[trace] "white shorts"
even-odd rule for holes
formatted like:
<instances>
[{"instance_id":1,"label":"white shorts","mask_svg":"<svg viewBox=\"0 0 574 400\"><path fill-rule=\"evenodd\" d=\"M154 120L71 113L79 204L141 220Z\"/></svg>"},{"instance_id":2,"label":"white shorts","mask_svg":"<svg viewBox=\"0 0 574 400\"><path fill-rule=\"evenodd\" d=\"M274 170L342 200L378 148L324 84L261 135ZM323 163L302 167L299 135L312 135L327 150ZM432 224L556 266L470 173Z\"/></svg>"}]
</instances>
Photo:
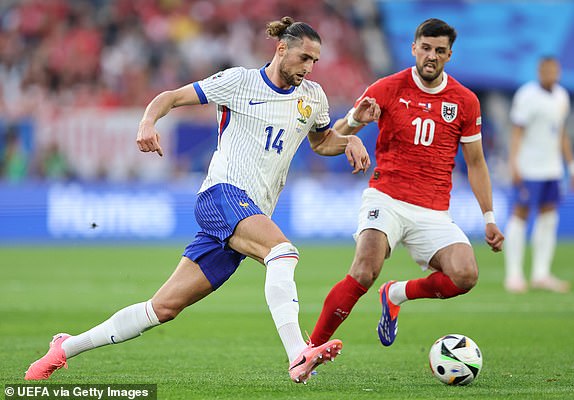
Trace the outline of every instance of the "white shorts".
<instances>
[{"instance_id":1,"label":"white shorts","mask_svg":"<svg viewBox=\"0 0 574 400\"><path fill-rule=\"evenodd\" d=\"M414 205L403 201L397 200L374 188L367 188L362 194L362 203L359 214L357 231L354 235L355 241L364 229L374 229L384 232L387 236L391 253L400 242L407 248L412 258L422 266L427 266L437 251L454 243L465 243L470 245L470 241L464 233L453 221L447 211L438 211Z\"/></svg>"}]
</instances>

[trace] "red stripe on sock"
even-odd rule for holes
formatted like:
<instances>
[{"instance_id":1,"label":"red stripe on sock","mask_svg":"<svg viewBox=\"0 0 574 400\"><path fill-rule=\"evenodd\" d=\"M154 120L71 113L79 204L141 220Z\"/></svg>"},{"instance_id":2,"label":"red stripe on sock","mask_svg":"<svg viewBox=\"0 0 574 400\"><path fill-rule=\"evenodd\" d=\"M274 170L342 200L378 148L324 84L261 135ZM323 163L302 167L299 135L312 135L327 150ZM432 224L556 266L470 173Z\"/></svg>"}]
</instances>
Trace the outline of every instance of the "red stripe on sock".
<instances>
[{"instance_id":1,"label":"red stripe on sock","mask_svg":"<svg viewBox=\"0 0 574 400\"><path fill-rule=\"evenodd\" d=\"M316 346L322 345L328 341L338 327L340 326L350 313L352 309L362 295L366 293L368 289L363 286L348 274L346 277L335 285L333 287L325 299L322 311L311 335L310 339L312 344Z\"/></svg>"},{"instance_id":2,"label":"red stripe on sock","mask_svg":"<svg viewBox=\"0 0 574 400\"><path fill-rule=\"evenodd\" d=\"M468 292L468 290L464 290L457 287L447 275L442 272L438 271L426 276L428 277L408 281L406 285L406 295L408 299L429 298L451 298Z\"/></svg>"}]
</instances>

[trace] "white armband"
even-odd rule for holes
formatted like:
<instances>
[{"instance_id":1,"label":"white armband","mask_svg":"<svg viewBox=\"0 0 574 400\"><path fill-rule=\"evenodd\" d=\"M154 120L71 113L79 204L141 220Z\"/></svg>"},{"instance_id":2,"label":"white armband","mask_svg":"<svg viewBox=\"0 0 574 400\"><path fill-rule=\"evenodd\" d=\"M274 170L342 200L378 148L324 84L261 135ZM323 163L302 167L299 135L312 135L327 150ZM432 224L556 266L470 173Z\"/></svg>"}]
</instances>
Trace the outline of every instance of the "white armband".
<instances>
[{"instance_id":1,"label":"white armband","mask_svg":"<svg viewBox=\"0 0 574 400\"><path fill-rule=\"evenodd\" d=\"M485 224L496 224L495 220L495 216L493 211L488 211L483 214L483 216Z\"/></svg>"},{"instance_id":2,"label":"white armband","mask_svg":"<svg viewBox=\"0 0 574 400\"><path fill-rule=\"evenodd\" d=\"M354 128L364 125L364 124L354 119L353 114L353 112L349 112L348 116L347 117L347 125L348 123L349 127Z\"/></svg>"}]
</instances>

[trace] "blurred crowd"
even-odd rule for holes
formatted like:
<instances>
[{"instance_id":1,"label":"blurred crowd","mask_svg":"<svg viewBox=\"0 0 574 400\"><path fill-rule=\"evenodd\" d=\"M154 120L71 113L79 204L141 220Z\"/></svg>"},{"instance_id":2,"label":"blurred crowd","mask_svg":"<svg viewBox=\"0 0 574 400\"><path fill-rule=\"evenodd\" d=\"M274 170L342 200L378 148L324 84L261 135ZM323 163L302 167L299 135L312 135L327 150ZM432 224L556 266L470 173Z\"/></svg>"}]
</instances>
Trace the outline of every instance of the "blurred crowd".
<instances>
[{"instance_id":1,"label":"blurred crowd","mask_svg":"<svg viewBox=\"0 0 574 400\"><path fill-rule=\"evenodd\" d=\"M265 27L267 22L288 15L307 22L316 28L324 40L321 59L312 78L323 84L332 102L349 102L349 93L355 93L373 78L360 35L362 20L354 1L326 1L304 0L286 2L278 0L34 0L4 1L0 9L0 109L2 114L14 117L36 113L39 107L143 107L156 94L208 76L221 69L232 66L260 67L270 60L275 44L274 40L266 40Z\"/></svg>"},{"instance_id":2,"label":"blurred crowd","mask_svg":"<svg viewBox=\"0 0 574 400\"><path fill-rule=\"evenodd\" d=\"M371 0L329 0L325 1L305 0L289 1L271 0L4 0L0 4L0 146L2 171L13 177L44 173L38 161L46 158L41 153L57 153L56 145L50 144L44 149L36 149L24 132L26 121L43 116L57 116L61 110L86 107L142 109L156 94L206 77L217 71L231 66L260 67L271 59L276 41L265 36L266 23L286 15L310 23L323 37L321 59L310 78L322 84L334 110L348 107L362 91L389 63L381 45L382 35L374 4ZM202 116L199 112L198 118L213 118L213 113Z\"/></svg>"},{"instance_id":3,"label":"blurred crowd","mask_svg":"<svg viewBox=\"0 0 574 400\"><path fill-rule=\"evenodd\" d=\"M395 71L386 43L382 16L374 0L291 0L3 0L0 4L0 178L9 181L20 181L32 178L49 179L105 179L114 172L110 155L97 158L96 173L83 173L78 164L77 143L93 133L80 134L83 125L94 124L94 119L74 125L64 121L63 114L83 109L118 110L135 110L135 115L141 115L146 104L160 92L190 83L232 66L259 68L271 60L277 40L266 37L266 23L286 15L311 24L323 38L321 57L310 77L322 85L329 99L333 120L341 116L371 81ZM173 176L205 171L214 144L194 139L173 158ZM318 157L304 144L293 161L292 172L345 172L347 167L345 159ZM484 120L485 151L492 156L493 163L503 169L504 144L495 139L495 131L504 131L505 127L490 125L487 116ZM192 118L194 123L215 125L213 108L197 108L191 113L184 109L174 112L180 118ZM507 100L482 96L484 115L508 108ZM175 141L190 137L190 130L184 122L177 130ZM370 147L374 147L375 132L363 138ZM495 119L505 121L504 112ZM71 144L70 135L77 141Z\"/></svg>"}]
</instances>

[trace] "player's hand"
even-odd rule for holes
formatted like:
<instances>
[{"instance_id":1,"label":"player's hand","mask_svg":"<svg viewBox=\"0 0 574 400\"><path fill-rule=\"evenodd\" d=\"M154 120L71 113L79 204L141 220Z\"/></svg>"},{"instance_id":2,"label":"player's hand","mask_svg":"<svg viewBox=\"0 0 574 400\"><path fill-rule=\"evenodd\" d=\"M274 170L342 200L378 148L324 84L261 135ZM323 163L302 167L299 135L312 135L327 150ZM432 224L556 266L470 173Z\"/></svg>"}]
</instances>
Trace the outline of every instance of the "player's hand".
<instances>
[{"instance_id":1,"label":"player's hand","mask_svg":"<svg viewBox=\"0 0 574 400\"><path fill-rule=\"evenodd\" d=\"M356 136L348 136L348 143L345 149L345 153L350 164L353 168L352 173L355 174L362 170L364 174L370 166L370 158L367 151L360 138Z\"/></svg>"},{"instance_id":2,"label":"player's hand","mask_svg":"<svg viewBox=\"0 0 574 400\"><path fill-rule=\"evenodd\" d=\"M522 182L522 178L517 168L513 166L511 166L511 175L512 183L517 186L521 184Z\"/></svg>"},{"instance_id":3,"label":"player's hand","mask_svg":"<svg viewBox=\"0 0 574 400\"><path fill-rule=\"evenodd\" d=\"M503 249L504 236L495 223L487 223L485 229L485 239L487 243L491 248L495 252L499 252Z\"/></svg>"},{"instance_id":4,"label":"player's hand","mask_svg":"<svg viewBox=\"0 0 574 400\"><path fill-rule=\"evenodd\" d=\"M364 97L360 102L355 109L353 117L356 121L366 124L378 120L380 116L381 112L380 106L379 106L374 98Z\"/></svg>"},{"instance_id":5,"label":"player's hand","mask_svg":"<svg viewBox=\"0 0 574 400\"><path fill-rule=\"evenodd\" d=\"M140 123L137 135L137 140L136 140L139 150L143 152L157 152L161 156L163 156L163 151L160 145L160 135L152 124L142 122Z\"/></svg>"}]
</instances>

